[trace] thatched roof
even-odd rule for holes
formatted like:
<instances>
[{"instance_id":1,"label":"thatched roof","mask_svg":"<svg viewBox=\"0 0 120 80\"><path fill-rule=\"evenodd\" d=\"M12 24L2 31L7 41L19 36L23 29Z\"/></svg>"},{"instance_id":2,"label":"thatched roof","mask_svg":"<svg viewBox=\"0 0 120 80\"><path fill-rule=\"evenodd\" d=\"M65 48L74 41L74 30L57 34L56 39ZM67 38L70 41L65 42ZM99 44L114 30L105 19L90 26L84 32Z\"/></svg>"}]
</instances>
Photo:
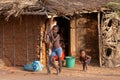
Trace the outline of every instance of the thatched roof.
<instances>
[{"instance_id":1,"label":"thatched roof","mask_svg":"<svg viewBox=\"0 0 120 80\"><path fill-rule=\"evenodd\" d=\"M67 15L80 14L78 13L86 11L90 12L96 10L96 11L102 9L100 8L104 8L107 3L111 1L115 1L115 0L0 0L0 14L4 14L8 16L9 17L11 15L17 16L21 14L42 14L40 15L45 14L49 14L51 13L59 15ZM118 1L120 1L120 0L116 0Z\"/></svg>"},{"instance_id":2,"label":"thatched roof","mask_svg":"<svg viewBox=\"0 0 120 80\"><path fill-rule=\"evenodd\" d=\"M49 0L47 3L47 7L53 9L54 13L56 10L58 13L72 15L75 13L81 13L86 11L87 12L91 12L95 10L100 10L100 8L105 7L106 3L110 1L113 1L111 0Z\"/></svg>"}]
</instances>

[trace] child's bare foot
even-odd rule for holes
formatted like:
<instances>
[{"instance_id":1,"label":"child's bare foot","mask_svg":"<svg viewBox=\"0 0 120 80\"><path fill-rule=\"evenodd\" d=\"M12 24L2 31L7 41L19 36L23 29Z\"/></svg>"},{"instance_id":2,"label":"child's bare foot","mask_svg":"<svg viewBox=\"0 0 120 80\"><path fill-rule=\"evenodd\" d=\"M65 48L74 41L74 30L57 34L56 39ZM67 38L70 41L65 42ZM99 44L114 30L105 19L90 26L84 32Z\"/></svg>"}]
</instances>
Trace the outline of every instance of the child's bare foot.
<instances>
[{"instance_id":1,"label":"child's bare foot","mask_svg":"<svg viewBox=\"0 0 120 80\"><path fill-rule=\"evenodd\" d=\"M84 72L88 71L84 69L83 69Z\"/></svg>"},{"instance_id":2,"label":"child's bare foot","mask_svg":"<svg viewBox=\"0 0 120 80\"><path fill-rule=\"evenodd\" d=\"M49 71L48 70L47 75L51 74L51 71Z\"/></svg>"}]
</instances>

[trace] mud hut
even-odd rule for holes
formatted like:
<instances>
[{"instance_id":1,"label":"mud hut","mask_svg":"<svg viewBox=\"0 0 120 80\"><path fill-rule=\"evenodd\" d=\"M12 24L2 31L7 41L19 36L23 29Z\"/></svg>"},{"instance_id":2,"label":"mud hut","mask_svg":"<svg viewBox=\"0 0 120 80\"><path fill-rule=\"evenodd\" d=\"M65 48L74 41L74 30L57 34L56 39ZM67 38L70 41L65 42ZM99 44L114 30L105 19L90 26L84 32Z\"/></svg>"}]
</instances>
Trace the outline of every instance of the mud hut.
<instances>
[{"instance_id":1,"label":"mud hut","mask_svg":"<svg viewBox=\"0 0 120 80\"><path fill-rule=\"evenodd\" d=\"M0 26L1 24L0 31L1 29L0 33L1 37L0 42L0 56L3 61L4 61L7 66L22 66L35 60L37 60L37 58L36 56L40 54L41 51L41 54L43 50L39 47L42 46L43 46L41 40L42 42L42 36L43 33L41 32L44 27L45 13L43 13L41 12L38 16L39 11L35 13L34 12L34 10L38 10L42 11L42 9L41 4L37 5L38 3L38 1L36 0L28 1L30 0L9 0L3 1L5 0L0 0L0 7L1 9L0 14L1 12L0 21ZM43 57L46 55L42 54ZM29 11L33 11L33 12L29 12Z\"/></svg>"},{"instance_id":2,"label":"mud hut","mask_svg":"<svg viewBox=\"0 0 120 80\"><path fill-rule=\"evenodd\" d=\"M4 61L6 65L14 65L18 66L23 65L27 63L29 63L37 59L36 54L40 55L39 56L39 60L44 64L46 63L46 49L45 44L43 40L45 28L45 19L46 21L48 15L57 15L56 19L60 28L60 33L64 34L63 38L66 44L65 43L66 56L70 55L75 57L78 58L80 49L86 49L87 53L92 56L92 62L96 62L100 64L100 66L112 67L116 67L120 65L119 61L120 57L120 26L120 22L118 14L116 14L119 9L110 5L110 4L106 6L106 4L115 0L61 0L9 0L3 1L5 0L0 0L0 15L1 13L0 20L0 33L1 37L0 42L0 58ZM120 0L116 0L116 2L119 1Z\"/></svg>"}]
</instances>

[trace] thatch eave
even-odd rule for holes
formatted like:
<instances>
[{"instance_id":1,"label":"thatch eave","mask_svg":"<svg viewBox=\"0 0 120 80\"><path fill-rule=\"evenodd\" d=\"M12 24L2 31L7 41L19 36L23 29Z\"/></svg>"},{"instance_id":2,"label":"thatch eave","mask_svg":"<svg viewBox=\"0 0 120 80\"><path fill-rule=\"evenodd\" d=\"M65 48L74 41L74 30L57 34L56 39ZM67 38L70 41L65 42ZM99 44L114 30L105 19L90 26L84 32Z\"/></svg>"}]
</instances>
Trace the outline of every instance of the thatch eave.
<instances>
[{"instance_id":1,"label":"thatch eave","mask_svg":"<svg viewBox=\"0 0 120 80\"><path fill-rule=\"evenodd\" d=\"M54 13L45 12L41 12L37 11L39 12L23 12L22 15L52 15Z\"/></svg>"},{"instance_id":2,"label":"thatch eave","mask_svg":"<svg viewBox=\"0 0 120 80\"><path fill-rule=\"evenodd\" d=\"M105 6L108 2L115 1L113 0L88 0L90 1L86 0L6 0L5 2L2 0L0 0L0 14L7 15L8 17L12 15L17 16L25 14L32 15L38 15L55 14L59 16L60 14L60 16L65 15L63 16L67 15L71 15L71 16L75 14L87 13L96 12L103 10L102 8L104 8L104 10L108 10L112 9L106 6Z\"/></svg>"}]
</instances>

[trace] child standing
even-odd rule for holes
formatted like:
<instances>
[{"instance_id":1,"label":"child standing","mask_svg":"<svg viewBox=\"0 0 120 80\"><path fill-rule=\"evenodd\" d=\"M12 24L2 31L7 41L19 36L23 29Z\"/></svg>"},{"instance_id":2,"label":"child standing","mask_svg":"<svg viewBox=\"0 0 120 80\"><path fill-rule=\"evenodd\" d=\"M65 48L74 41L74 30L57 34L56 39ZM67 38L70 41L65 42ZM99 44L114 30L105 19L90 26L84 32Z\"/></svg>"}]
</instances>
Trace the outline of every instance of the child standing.
<instances>
[{"instance_id":1,"label":"child standing","mask_svg":"<svg viewBox=\"0 0 120 80\"><path fill-rule=\"evenodd\" d=\"M57 23L53 16L50 16L52 17L46 20L46 23L45 28L46 26L45 32L44 39L46 43L47 51L47 58L48 56L47 61L47 74L50 74L51 72L50 68L51 62L50 58L51 58L52 49L52 45L51 41L52 43L51 38L51 34L50 34L54 25L58 24Z\"/></svg>"},{"instance_id":2,"label":"child standing","mask_svg":"<svg viewBox=\"0 0 120 80\"><path fill-rule=\"evenodd\" d=\"M86 71L88 67L89 62L90 64L91 58L91 57L87 55L85 50L80 50L80 59L82 63L83 67L83 71Z\"/></svg>"},{"instance_id":3,"label":"child standing","mask_svg":"<svg viewBox=\"0 0 120 80\"><path fill-rule=\"evenodd\" d=\"M60 46L60 35L58 34L59 28L56 24L53 28L53 31L51 33L51 39L52 37L51 41L52 39L53 50L51 56L51 62L53 66L56 70L57 71L57 75L61 72L62 68L62 63L61 59L62 55L62 48ZM57 56L58 56L58 61L59 65L58 68L55 64L55 60L54 57Z\"/></svg>"}]
</instances>

